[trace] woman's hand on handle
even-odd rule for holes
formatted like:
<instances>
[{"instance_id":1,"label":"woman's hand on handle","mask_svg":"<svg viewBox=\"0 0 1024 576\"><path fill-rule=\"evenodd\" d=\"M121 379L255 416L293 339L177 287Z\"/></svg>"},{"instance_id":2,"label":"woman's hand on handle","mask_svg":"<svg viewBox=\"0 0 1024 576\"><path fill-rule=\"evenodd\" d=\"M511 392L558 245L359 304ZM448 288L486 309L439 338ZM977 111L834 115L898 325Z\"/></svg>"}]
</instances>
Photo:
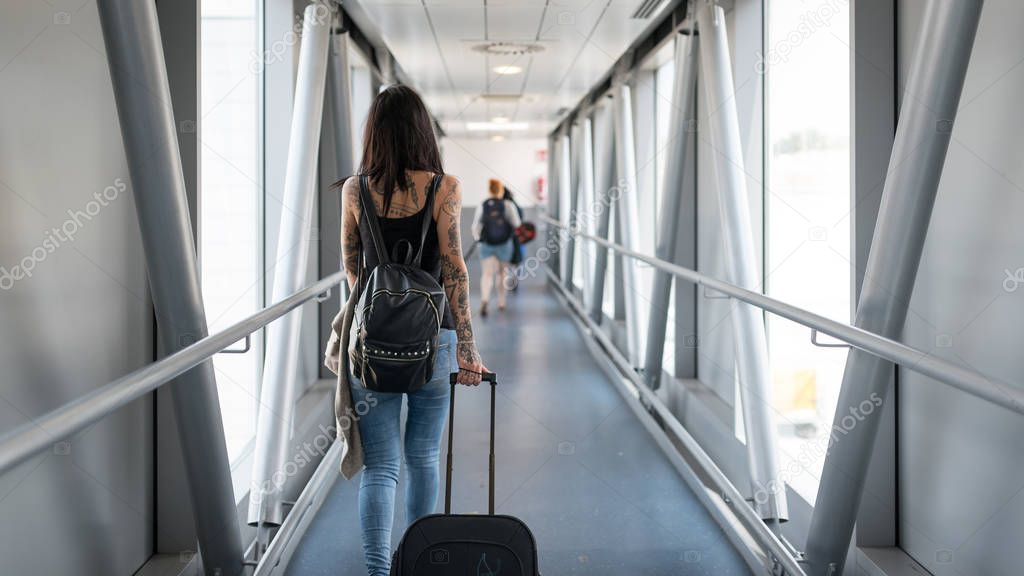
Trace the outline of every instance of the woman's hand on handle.
<instances>
[{"instance_id":1,"label":"woman's hand on handle","mask_svg":"<svg viewBox=\"0 0 1024 576\"><path fill-rule=\"evenodd\" d=\"M482 375L489 371L483 363L479 353L474 343L470 342L464 343L459 341L458 348L458 362L459 366L458 381L459 384L474 386L479 385L482 380Z\"/></svg>"}]
</instances>

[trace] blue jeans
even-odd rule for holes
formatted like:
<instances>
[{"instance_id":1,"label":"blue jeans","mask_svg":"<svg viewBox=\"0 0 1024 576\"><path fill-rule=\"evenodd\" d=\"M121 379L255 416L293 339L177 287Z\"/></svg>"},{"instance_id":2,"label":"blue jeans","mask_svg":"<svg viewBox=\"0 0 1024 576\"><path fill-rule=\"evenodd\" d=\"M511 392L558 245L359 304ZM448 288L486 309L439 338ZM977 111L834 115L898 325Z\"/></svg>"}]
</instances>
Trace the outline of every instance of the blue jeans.
<instances>
[{"instance_id":1,"label":"blue jeans","mask_svg":"<svg viewBox=\"0 0 1024 576\"><path fill-rule=\"evenodd\" d=\"M371 408L358 422L364 454L365 469L362 475L359 493L359 506L364 554L370 576L385 576L389 575L391 556L391 538L396 490L402 457L401 424L402 397L406 394L391 394L369 391L350 373L350 384L354 406L365 400ZM405 490L406 525L435 512L440 486L439 458L441 442L448 414L450 389L449 378L451 372L457 369L456 334L453 330L441 329L432 378L422 389L408 395L408 410L404 443L404 457L408 478Z\"/></svg>"}]
</instances>

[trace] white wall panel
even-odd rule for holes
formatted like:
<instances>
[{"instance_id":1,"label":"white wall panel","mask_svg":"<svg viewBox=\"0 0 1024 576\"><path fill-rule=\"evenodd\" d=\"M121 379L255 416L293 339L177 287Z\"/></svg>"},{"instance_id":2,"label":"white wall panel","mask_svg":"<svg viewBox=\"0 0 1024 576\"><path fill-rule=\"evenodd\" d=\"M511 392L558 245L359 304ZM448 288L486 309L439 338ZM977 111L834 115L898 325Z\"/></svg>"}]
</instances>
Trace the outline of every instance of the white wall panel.
<instances>
[{"instance_id":1,"label":"white wall panel","mask_svg":"<svg viewBox=\"0 0 1024 576\"><path fill-rule=\"evenodd\" d=\"M76 12L29 0L12 0L0 7L0 232L0 277L32 265L32 275L12 282L0 279L0 364L5 370L0 386L0 432L6 432L153 360L152 310L149 301L145 267L129 179L96 9L91 1ZM76 437L0 476L0 553L6 574L132 574L152 552L153 525L152 398L148 397L123 408ZM114 186L102 204L95 197Z\"/></svg>"},{"instance_id":2,"label":"white wall panel","mask_svg":"<svg viewBox=\"0 0 1024 576\"><path fill-rule=\"evenodd\" d=\"M1024 290L1013 279L1024 265L1024 234L1017 220L1024 211L1024 165L1019 161L1024 144L1024 119L1019 112L1019 96L1024 87L1024 68L1019 66L1024 44L1017 25L1024 17L1024 5L1014 0L989 0L985 6L910 308L904 340L935 355L1013 382L1022 382L1024 362L1018 347L1024 336ZM901 546L935 575L1020 573L1020 543L1024 536L1024 445L1018 439L1024 435L1024 417L990 405L902 368L899 387L899 489ZM925 3L921 0L901 0L897 8L901 91L916 42Z\"/></svg>"},{"instance_id":3,"label":"white wall panel","mask_svg":"<svg viewBox=\"0 0 1024 576\"><path fill-rule=\"evenodd\" d=\"M547 141L541 138L531 139L511 139L499 142L482 139L456 138L444 138L442 143L445 171L460 178L463 191L463 206L474 207L487 198L488 179L495 178L501 180L515 193L517 202L524 206L533 205L536 201L534 190L536 178L546 174L547 160L538 160L537 152L547 149Z\"/></svg>"}]
</instances>

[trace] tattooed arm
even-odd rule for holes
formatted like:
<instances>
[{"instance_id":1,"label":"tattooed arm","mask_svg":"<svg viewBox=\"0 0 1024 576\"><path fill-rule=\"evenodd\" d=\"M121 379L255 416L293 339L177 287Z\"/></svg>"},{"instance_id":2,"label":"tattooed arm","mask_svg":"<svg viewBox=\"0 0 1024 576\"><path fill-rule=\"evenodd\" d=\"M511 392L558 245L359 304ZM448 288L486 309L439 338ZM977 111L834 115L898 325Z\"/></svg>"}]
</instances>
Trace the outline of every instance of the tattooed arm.
<instances>
[{"instance_id":1,"label":"tattooed arm","mask_svg":"<svg viewBox=\"0 0 1024 576\"><path fill-rule=\"evenodd\" d=\"M342 188L342 202L343 208L341 237L343 261L347 275L349 288L354 289L357 279L357 272L361 255L361 243L358 226L360 216L359 185L357 177L350 177L344 184Z\"/></svg>"},{"instance_id":2,"label":"tattooed arm","mask_svg":"<svg viewBox=\"0 0 1024 576\"><path fill-rule=\"evenodd\" d=\"M465 262L462 253L460 233L461 201L461 189L458 180L451 176L445 176L438 190L435 201L438 239L441 253L442 279L451 308L458 338L457 353L460 370L458 378L459 384L476 385L481 382L480 373L487 371L483 363L474 340L469 297L469 279Z\"/></svg>"}]
</instances>

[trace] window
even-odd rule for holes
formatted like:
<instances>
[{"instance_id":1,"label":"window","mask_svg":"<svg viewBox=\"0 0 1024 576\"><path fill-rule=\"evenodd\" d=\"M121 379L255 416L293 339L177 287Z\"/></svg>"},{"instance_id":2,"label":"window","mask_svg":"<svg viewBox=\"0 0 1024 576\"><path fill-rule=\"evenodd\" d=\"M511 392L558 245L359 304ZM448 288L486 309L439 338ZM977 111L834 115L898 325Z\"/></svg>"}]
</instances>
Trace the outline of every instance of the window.
<instances>
[{"instance_id":1,"label":"window","mask_svg":"<svg viewBox=\"0 0 1024 576\"><path fill-rule=\"evenodd\" d=\"M570 198L575 195L576 201L571 210L573 214L571 218L580 229L585 225L587 216L587 202L586 193L583 189L584 174L582 169L585 146L583 142L584 132L581 119L578 126L574 129L571 144L573 150L572 155L572 164L571 172L576 175L570 191ZM576 290L582 292L585 282L587 260L585 256L589 248L587 240L576 238L573 242L572 284Z\"/></svg>"},{"instance_id":2,"label":"window","mask_svg":"<svg viewBox=\"0 0 1024 576\"><path fill-rule=\"evenodd\" d=\"M592 127L588 130L585 120L581 119L580 124L577 157L579 162L578 179L580 184L576 206L576 221L579 231L588 234L594 234L596 230L596 215L594 203L593 154ZM589 240L578 238L574 244L574 284L581 292L585 292L587 287L591 285L591 279L593 275L593 264L595 256L594 244Z\"/></svg>"},{"instance_id":3,"label":"window","mask_svg":"<svg viewBox=\"0 0 1024 576\"><path fill-rule=\"evenodd\" d=\"M658 150L656 146L657 119L656 110L660 96L657 91L655 74L658 55L643 64L635 73L634 83L631 90L637 191L625 191L625 195L633 195L635 199L636 229L632 239L636 242L631 248L651 257L655 255L657 220L657 162ZM638 326L639 342L642 357L646 341L651 310L650 291L653 282L654 268L648 263L631 259L624 260L625 290L633 292L626 297L635 298L638 308L638 318L626 318L627 322L634 323ZM624 237L624 245L629 246L629 241ZM631 277L635 269L636 277Z\"/></svg>"},{"instance_id":4,"label":"window","mask_svg":"<svg viewBox=\"0 0 1024 576\"><path fill-rule=\"evenodd\" d=\"M768 2L768 46L761 59L768 76L767 126L768 130L766 212L766 286L771 296L845 323L849 321L851 306L850 254L849 103L849 5L831 0L807 0L803 2ZM779 455L785 481L810 502L814 503L846 359L846 348L815 348L810 342L808 328L769 315L768 332L775 408L779 427Z\"/></svg>"},{"instance_id":5,"label":"window","mask_svg":"<svg viewBox=\"0 0 1024 576\"><path fill-rule=\"evenodd\" d=\"M674 60L670 58L657 68L654 76L656 97L655 102L655 186L657 202L655 213L659 212L661 202L664 196L664 176L666 163L669 159L667 153L671 128L672 110L675 104L673 100L674 95L673 90L675 69ZM666 312L668 319L665 336L665 344L662 367L669 375L675 375L676 328L675 323L675 290L671 290L668 308ZM670 44L667 49L675 49ZM672 193L682 193L681 189ZM657 223L655 218L655 229Z\"/></svg>"},{"instance_id":6,"label":"window","mask_svg":"<svg viewBox=\"0 0 1024 576\"><path fill-rule=\"evenodd\" d=\"M260 0L203 0L201 17L201 179L199 209L199 244L203 293L210 332L221 330L258 310L262 304L261 274L262 216L262 169L260 160L262 131L259 65L254 59L260 54L259 15ZM245 354L217 354L214 361L229 460L234 463L243 455L254 436L259 392L258 380L261 364L260 346L255 342ZM241 342L231 349L242 349Z\"/></svg>"},{"instance_id":7,"label":"window","mask_svg":"<svg viewBox=\"0 0 1024 576\"><path fill-rule=\"evenodd\" d=\"M593 230L596 236L601 222L607 219L607 239L612 242L618 242L616 231L616 224L618 216L616 212L616 203L608 201L608 195L611 187L615 186L614 182L604 179L610 166L601 164L608 161L614 162L614 157L604 158L610 144L606 137L612 137L613 110L610 102L595 109L591 117L592 121L594 184ZM601 306L602 311L606 317L614 319L616 315L616 287L617 259L611 250L607 250L607 259ZM597 245L591 244L592 256L596 264L598 250Z\"/></svg>"}]
</instances>

